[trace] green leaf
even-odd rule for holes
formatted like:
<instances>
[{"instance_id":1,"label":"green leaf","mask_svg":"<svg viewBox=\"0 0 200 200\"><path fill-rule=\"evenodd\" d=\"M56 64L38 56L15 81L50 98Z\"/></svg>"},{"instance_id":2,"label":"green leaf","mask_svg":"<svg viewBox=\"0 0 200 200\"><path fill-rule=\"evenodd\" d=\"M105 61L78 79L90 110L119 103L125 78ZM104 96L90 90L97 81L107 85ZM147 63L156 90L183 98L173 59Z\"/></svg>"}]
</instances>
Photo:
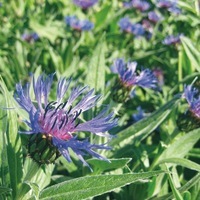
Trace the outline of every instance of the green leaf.
<instances>
[{"instance_id":1,"label":"green leaf","mask_svg":"<svg viewBox=\"0 0 200 200\"><path fill-rule=\"evenodd\" d=\"M112 170L125 167L132 159L133 158L121 158L119 159L110 159L110 163L102 160L93 159L87 160L88 163L93 166L92 168L94 172L94 173L101 172L108 170Z\"/></svg>"},{"instance_id":2,"label":"green leaf","mask_svg":"<svg viewBox=\"0 0 200 200\"><path fill-rule=\"evenodd\" d=\"M115 189L132 183L138 181L152 177L162 173L162 171L156 171L152 172L136 173L131 174L113 175L105 175L91 176L83 177L75 179L54 185L45 189L41 192L40 197L41 200L48 199L55 200L53 199L59 200L64 199L77 200L84 199L92 197L106 193Z\"/></svg>"},{"instance_id":3,"label":"green leaf","mask_svg":"<svg viewBox=\"0 0 200 200\"><path fill-rule=\"evenodd\" d=\"M173 193L176 200L183 200L183 199L180 193L176 188L170 173L167 167L166 167L168 172L167 176L168 175L169 182Z\"/></svg>"},{"instance_id":4,"label":"green leaf","mask_svg":"<svg viewBox=\"0 0 200 200\"><path fill-rule=\"evenodd\" d=\"M9 188L0 186L0 198L1 196L1 195L5 194L9 192L9 194L12 190Z\"/></svg>"},{"instance_id":5,"label":"green leaf","mask_svg":"<svg viewBox=\"0 0 200 200\"><path fill-rule=\"evenodd\" d=\"M7 139L7 152L8 164L8 168L10 176L10 183L11 185L13 198L15 198L17 194L18 187L21 182L22 176L23 175L22 168L23 170L22 163L22 159L21 142L20 137L18 133L18 127L16 122L17 120L17 115L15 111L13 110L7 109L7 129L6 133ZM2 78L0 76L0 85L2 89L2 92L6 100L6 107L9 108L13 106L13 96L9 93L5 84Z\"/></svg>"},{"instance_id":6,"label":"green leaf","mask_svg":"<svg viewBox=\"0 0 200 200\"><path fill-rule=\"evenodd\" d=\"M173 158L169 158L161 160L158 164L167 163L172 163L178 165L182 165L180 166L186 167L190 169L195 170L200 172L200 165L196 163L186 159L182 158L178 158L172 157Z\"/></svg>"},{"instance_id":7,"label":"green leaf","mask_svg":"<svg viewBox=\"0 0 200 200\"><path fill-rule=\"evenodd\" d=\"M40 192L39 187L36 183L26 182L26 183L31 189L33 194L31 195L35 198L34 199L38 200L39 198L39 190Z\"/></svg>"},{"instance_id":8,"label":"green leaf","mask_svg":"<svg viewBox=\"0 0 200 200\"><path fill-rule=\"evenodd\" d=\"M200 129L196 129L180 137L166 149L164 151L159 157L156 162L158 163L163 162L164 159L173 158L183 158L193 147L196 142L200 139L200 135L199 133Z\"/></svg>"},{"instance_id":9,"label":"green leaf","mask_svg":"<svg viewBox=\"0 0 200 200\"><path fill-rule=\"evenodd\" d=\"M1 163L0 168L0 184L4 186L8 186L10 185L10 181L8 167L8 163L6 141L6 128L5 124L7 123L7 111L4 109L2 108L1 110L1 107L4 107L5 101L3 95L0 95L0 129L0 163Z\"/></svg>"},{"instance_id":10,"label":"green leaf","mask_svg":"<svg viewBox=\"0 0 200 200\"><path fill-rule=\"evenodd\" d=\"M54 167L54 165L52 164L41 166L40 166L36 163L30 158L26 158L24 165L24 173L22 181L22 183L19 188L18 200L24 197L24 199L29 199L30 197L34 197L37 199L39 191L40 191L48 185L50 185L49 184L51 180L51 175L53 171Z\"/></svg>"},{"instance_id":11,"label":"green leaf","mask_svg":"<svg viewBox=\"0 0 200 200\"><path fill-rule=\"evenodd\" d=\"M200 180L200 173L198 173L198 174L194 176L191 180L187 181L185 185L184 185L178 189L181 193L188 190L196 184L198 184ZM172 193L168 193L167 195L164 195L160 197L155 197L148 199L151 200L171 200L173 197Z\"/></svg>"},{"instance_id":12,"label":"green leaf","mask_svg":"<svg viewBox=\"0 0 200 200\"><path fill-rule=\"evenodd\" d=\"M95 26L96 28L104 24L106 20L110 10L111 10L112 6L110 3L109 5L105 5L103 9L102 9L98 12L95 14L96 21Z\"/></svg>"},{"instance_id":13,"label":"green leaf","mask_svg":"<svg viewBox=\"0 0 200 200\"><path fill-rule=\"evenodd\" d=\"M91 58L89 62L89 64L87 74L87 78L86 82L90 87L95 88L96 91L101 92L102 96L104 94L105 82L105 35L104 33L97 45L98 46L94 49L94 53Z\"/></svg>"},{"instance_id":14,"label":"green leaf","mask_svg":"<svg viewBox=\"0 0 200 200\"><path fill-rule=\"evenodd\" d=\"M197 50L193 44L193 43L190 39L185 37L181 37L181 41L183 45L185 52L191 63L191 65L195 67L197 71L199 71L200 73L200 54L199 50Z\"/></svg>"},{"instance_id":15,"label":"green leaf","mask_svg":"<svg viewBox=\"0 0 200 200\"><path fill-rule=\"evenodd\" d=\"M122 131L117 134L117 137L110 142L110 145L114 147L115 148L120 148L126 145L131 143L132 140L137 141L141 140L145 138L161 124L167 117L171 112L175 106L176 106L179 99L179 96L176 96L170 101L164 105L158 110L156 111L148 117L143 119L129 127Z\"/></svg>"},{"instance_id":16,"label":"green leaf","mask_svg":"<svg viewBox=\"0 0 200 200\"><path fill-rule=\"evenodd\" d=\"M34 31L38 33L38 34L41 38L44 37L48 39L53 43L54 43L57 37L65 37L64 29L63 26L62 22L56 21L51 19L47 21L45 21L45 24L40 24L37 19L31 19L30 22L30 26Z\"/></svg>"}]
</instances>

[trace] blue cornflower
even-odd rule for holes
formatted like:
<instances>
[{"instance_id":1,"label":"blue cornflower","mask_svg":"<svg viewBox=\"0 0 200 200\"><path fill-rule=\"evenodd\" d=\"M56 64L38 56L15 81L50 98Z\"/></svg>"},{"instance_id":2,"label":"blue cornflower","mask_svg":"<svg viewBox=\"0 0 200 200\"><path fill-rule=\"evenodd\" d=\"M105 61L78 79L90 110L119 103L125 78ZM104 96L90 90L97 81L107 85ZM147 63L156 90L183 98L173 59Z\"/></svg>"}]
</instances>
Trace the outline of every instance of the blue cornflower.
<instances>
[{"instance_id":1,"label":"blue cornflower","mask_svg":"<svg viewBox=\"0 0 200 200\"><path fill-rule=\"evenodd\" d=\"M180 34L176 36L172 35L168 36L164 39L162 43L166 45L173 45L171 44L175 45L180 43L181 42L180 37L184 34Z\"/></svg>"},{"instance_id":2,"label":"blue cornflower","mask_svg":"<svg viewBox=\"0 0 200 200\"><path fill-rule=\"evenodd\" d=\"M122 18L120 19L118 24L120 27L121 31L128 32L128 33L132 33L132 24L129 18L127 17Z\"/></svg>"},{"instance_id":3,"label":"blue cornflower","mask_svg":"<svg viewBox=\"0 0 200 200\"><path fill-rule=\"evenodd\" d=\"M132 23L128 17L123 17L125 18L121 18L118 24L119 24L121 31L124 31L125 32L134 34L136 36L143 35L145 31L142 25L138 23L134 24Z\"/></svg>"},{"instance_id":4,"label":"blue cornflower","mask_svg":"<svg viewBox=\"0 0 200 200\"><path fill-rule=\"evenodd\" d=\"M91 7L99 1L97 0L73 0L74 4L75 4L80 7L84 9L86 9L90 7Z\"/></svg>"},{"instance_id":5,"label":"blue cornflower","mask_svg":"<svg viewBox=\"0 0 200 200\"><path fill-rule=\"evenodd\" d=\"M139 86L145 88L150 88L155 89L157 86L157 80L153 73L150 69L145 69L140 72L138 76L136 73L137 62L131 62L125 63L123 59L119 58L120 59L116 59L113 66L111 66L111 69L113 73L117 73L122 83L125 87Z\"/></svg>"},{"instance_id":6,"label":"blue cornflower","mask_svg":"<svg viewBox=\"0 0 200 200\"><path fill-rule=\"evenodd\" d=\"M26 41L30 43L31 42L37 41L39 39L39 35L37 33L33 32L34 33L25 33L20 37L25 41Z\"/></svg>"},{"instance_id":7,"label":"blue cornflower","mask_svg":"<svg viewBox=\"0 0 200 200\"><path fill-rule=\"evenodd\" d=\"M161 8L170 8L175 6L177 2L176 0L157 0L157 6Z\"/></svg>"},{"instance_id":8,"label":"blue cornflower","mask_svg":"<svg viewBox=\"0 0 200 200\"><path fill-rule=\"evenodd\" d=\"M145 32L145 30L141 24L137 23L135 24L133 24L132 27L132 32L135 36L139 36L144 34Z\"/></svg>"},{"instance_id":9,"label":"blue cornflower","mask_svg":"<svg viewBox=\"0 0 200 200\"><path fill-rule=\"evenodd\" d=\"M148 2L139 0L132 0L132 3L133 7L142 12L148 10L150 8L150 4Z\"/></svg>"},{"instance_id":10,"label":"blue cornflower","mask_svg":"<svg viewBox=\"0 0 200 200\"><path fill-rule=\"evenodd\" d=\"M66 16L65 19L66 24L72 28L79 31L88 31L93 29L94 28L94 24L88 20L80 20L75 16Z\"/></svg>"},{"instance_id":11,"label":"blue cornflower","mask_svg":"<svg viewBox=\"0 0 200 200\"><path fill-rule=\"evenodd\" d=\"M157 22L161 20L161 18L156 12L152 11L148 13L148 19L152 22L156 24Z\"/></svg>"},{"instance_id":12,"label":"blue cornflower","mask_svg":"<svg viewBox=\"0 0 200 200\"><path fill-rule=\"evenodd\" d=\"M200 118L200 96L198 96L199 91L194 87L191 85L187 85L189 86L184 86L184 91L182 97L186 99L189 105L189 109L194 115L195 116L198 118Z\"/></svg>"},{"instance_id":13,"label":"blue cornflower","mask_svg":"<svg viewBox=\"0 0 200 200\"><path fill-rule=\"evenodd\" d=\"M135 8L140 11L142 12L148 10L150 8L150 4L146 1L137 0L133 0L129 2L123 2L123 6L127 8Z\"/></svg>"},{"instance_id":14,"label":"blue cornflower","mask_svg":"<svg viewBox=\"0 0 200 200\"><path fill-rule=\"evenodd\" d=\"M157 2L157 6L161 8L166 8L167 10L176 14L180 14L181 12L182 11L178 8L177 1L179 0L158 0Z\"/></svg>"},{"instance_id":15,"label":"blue cornflower","mask_svg":"<svg viewBox=\"0 0 200 200\"><path fill-rule=\"evenodd\" d=\"M86 139L82 140L78 137L78 133L83 131L92 133L102 137L111 137L111 135L104 133L117 125L117 120L113 118L113 112L106 116L106 110L103 111L91 120L82 122L80 115L95 106L100 99L100 95L94 95L94 89L88 90L88 86L82 87L76 86L78 87L73 88L67 100L64 97L69 87L71 80L67 80L64 78L59 79L57 87L56 100L49 102L48 98L53 80L53 74L47 76L42 74L36 80L34 76L32 81L35 97L35 101L32 101L29 94L30 90L30 86L29 82L24 88L20 83L16 85L16 91L14 97L18 103L29 115L29 121L24 122L30 127L29 131L21 132L27 134L31 134L31 136L36 136L40 135L48 140L48 144L55 149L66 158L67 161L71 162L69 151L70 148L85 165L89 166L82 156L88 154L102 160L108 160L93 150L98 149L111 149L105 144L92 144ZM39 162L46 163L40 160L35 160ZM45 150L44 145L42 147L44 152ZM39 156L42 154L40 151Z\"/></svg>"}]
</instances>

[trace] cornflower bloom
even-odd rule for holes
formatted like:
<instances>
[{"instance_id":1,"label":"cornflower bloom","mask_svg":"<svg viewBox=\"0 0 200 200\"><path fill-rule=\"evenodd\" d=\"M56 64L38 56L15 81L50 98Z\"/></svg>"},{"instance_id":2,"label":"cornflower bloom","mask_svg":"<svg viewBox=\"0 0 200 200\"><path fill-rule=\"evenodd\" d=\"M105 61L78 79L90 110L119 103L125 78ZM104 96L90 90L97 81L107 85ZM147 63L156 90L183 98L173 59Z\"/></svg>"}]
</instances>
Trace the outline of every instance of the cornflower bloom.
<instances>
[{"instance_id":1,"label":"cornflower bloom","mask_svg":"<svg viewBox=\"0 0 200 200\"><path fill-rule=\"evenodd\" d=\"M175 45L180 43L181 42L180 37L184 34L180 34L176 36L172 35L168 36L164 39L162 43L166 45L173 45L171 44Z\"/></svg>"},{"instance_id":2,"label":"cornflower bloom","mask_svg":"<svg viewBox=\"0 0 200 200\"><path fill-rule=\"evenodd\" d=\"M91 144L86 137L86 139L82 139L78 138L78 132L90 132L95 135L111 138L111 135L104 133L117 125L117 120L113 118L113 112L106 116L106 110L103 111L91 120L81 123L80 115L95 106L101 95L93 95L94 89L88 91L88 87L78 87L73 88L67 100L63 99L70 85L71 79L60 78L57 85L56 101L49 101L48 98L52 84L54 74L46 76L44 74L35 79L33 75L33 88L36 101L32 101L29 94L30 86L29 82L24 88L20 83L16 85L16 91L14 97L18 103L29 115L29 121L24 122L30 127L29 131L21 132L27 134L31 134L29 142L29 154L37 163L49 163L54 162L56 158L62 154L68 162L71 162L69 151L70 148L85 165L89 166L83 157L84 155L88 154L102 160L108 160L93 150L98 149L103 149L108 150L111 148L103 144ZM81 97L85 92L85 96Z\"/></svg>"},{"instance_id":3,"label":"cornflower bloom","mask_svg":"<svg viewBox=\"0 0 200 200\"><path fill-rule=\"evenodd\" d=\"M113 66L111 66L111 71L114 73L118 74L120 81L117 80L115 84L114 83L113 94L114 100L119 102L127 100L127 99L131 92L134 88L134 86L139 86L143 88L145 88L156 89L157 85L157 81L156 78L153 73L149 69L145 69L143 70L137 75L136 71L137 63L138 62L131 62L125 63L123 59L119 58L121 59L116 59Z\"/></svg>"},{"instance_id":4,"label":"cornflower bloom","mask_svg":"<svg viewBox=\"0 0 200 200\"><path fill-rule=\"evenodd\" d=\"M159 21L161 20L161 18L156 12L152 11L148 13L148 19L155 24Z\"/></svg>"},{"instance_id":5,"label":"cornflower bloom","mask_svg":"<svg viewBox=\"0 0 200 200\"><path fill-rule=\"evenodd\" d=\"M75 16L66 16L65 19L65 23L69 26L75 30L82 31L88 31L93 29L94 28L94 24L88 20L80 20Z\"/></svg>"},{"instance_id":6,"label":"cornflower bloom","mask_svg":"<svg viewBox=\"0 0 200 200\"><path fill-rule=\"evenodd\" d=\"M132 23L131 23L129 18L127 17L123 17L125 18L121 18L118 24L122 32L123 31L128 33L132 33Z\"/></svg>"},{"instance_id":7,"label":"cornflower bloom","mask_svg":"<svg viewBox=\"0 0 200 200\"><path fill-rule=\"evenodd\" d=\"M134 8L142 12L148 10L150 8L150 4L148 2L139 0L133 0L129 2L123 2L123 6L126 8Z\"/></svg>"},{"instance_id":8,"label":"cornflower bloom","mask_svg":"<svg viewBox=\"0 0 200 200\"><path fill-rule=\"evenodd\" d=\"M94 5L99 1L97 0L73 0L74 4L75 4L83 9L86 9L93 6Z\"/></svg>"},{"instance_id":9,"label":"cornflower bloom","mask_svg":"<svg viewBox=\"0 0 200 200\"><path fill-rule=\"evenodd\" d=\"M138 23L134 24L132 26L132 32L135 36L139 36L144 34L145 32L145 31L142 25Z\"/></svg>"},{"instance_id":10,"label":"cornflower bloom","mask_svg":"<svg viewBox=\"0 0 200 200\"><path fill-rule=\"evenodd\" d=\"M127 17L123 18L121 18L118 24L119 24L121 31L129 33L131 33L136 36L143 35L145 31L142 25L138 23L135 24L131 23L130 19Z\"/></svg>"},{"instance_id":11,"label":"cornflower bloom","mask_svg":"<svg viewBox=\"0 0 200 200\"><path fill-rule=\"evenodd\" d=\"M158 0L157 2L157 6L161 8L170 8L176 6L177 2L176 0Z\"/></svg>"},{"instance_id":12,"label":"cornflower bloom","mask_svg":"<svg viewBox=\"0 0 200 200\"><path fill-rule=\"evenodd\" d=\"M133 7L142 12L148 10L150 8L150 4L148 2L139 0L132 0L132 3Z\"/></svg>"},{"instance_id":13,"label":"cornflower bloom","mask_svg":"<svg viewBox=\"0 0 200 200\"><path fill-rule=\"evenodd\" d=\"M188 132L195 129L200 127L200 97L199 92L196 88L191 85L186 86L185 84L184 89L184 91L182 95L182 98L185 98L189 106L189 109L184 113L178 115L177 124L180 130L187 132Z\"/></svg>"},{"instance_id":14,"label":"cornflower bloom","mask_svg":"<svg viewBox=\"0 0 200 200\"><path fill-rule=\"evenodd\" d=\"M198 96L198 92L199 93L197 89L191 85L189 85L184 87L184 92L182 96L182 97L186 99L189 105L189 109L193 114L195 116L198 118L200 118L200 96Z\"/></svg>"},{"instance_id":15,"label":"cornflower bloom","mask_svg":"<svg viewBox=\"0 0 200 200\"><path fill-rule=\"evenodd\" d=\"M123 59L119 58L120 59L116 59L113 66L111 66L111 69L113 73L117 73L118 74L120 79L123 84L123 85L128 87L136 85L144 88L148 88L155 89L157 86L157 80L152 71L148 69L145 69L140 72L138 76L136 73L137 62L129 62L125 63Z\"/></svg>"},{"instance_id":16,"label":"cornflower bloom","mask_svg":"<svg viewBox=\"0 0 200 200\"><path fill-rule=\"evenodd\" d=\"M35 33L25 33L20 37L25 41L26 41L30 43L38 40L39 39L39 35L38 34L34 32Z\"/></svg>"},{"instance_id":17,"label":"cornflower bloom","mask_svg":"<svg viewBox=\"0 0 200 200\"><path fill-rule=\"evenodd\" d=\"M157 5L158 7L167 9L167 10L176 14L180 14L181 12L181 11L177 6L177 0L158 0L157 3Z\"/></svg>"}]
</instances>

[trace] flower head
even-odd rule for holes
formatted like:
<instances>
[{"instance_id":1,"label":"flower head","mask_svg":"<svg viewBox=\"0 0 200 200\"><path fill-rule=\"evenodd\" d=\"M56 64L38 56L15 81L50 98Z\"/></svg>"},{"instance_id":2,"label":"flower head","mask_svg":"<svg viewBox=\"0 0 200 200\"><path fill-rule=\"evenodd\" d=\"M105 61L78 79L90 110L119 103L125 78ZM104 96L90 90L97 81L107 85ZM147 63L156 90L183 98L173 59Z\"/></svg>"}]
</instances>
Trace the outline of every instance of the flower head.
<instances>
[{"instance_id":1,"label":"flower head","mask_svg":"<svg viewBox=\"0 0 200 200\"><path fill-rule=\"evenodd\" d=\"M120 25L121 31L123 31L129 33L131 33L136 36L143 35L145 31L142 25L138 23L134 24L132 23L128 17L124 17L126 18L121 18L119 22L119 27Z\"/></svg>"},{"instance_id":2,"label":"flower head","mask_svg":"<svg viewBox=\"0 0 200 200\"><path fill-rule=\"evenodd\" d=\"M37 41L39 39L39 35L37 33L33 32L34 33L25 33L20 37L25 41L26 41L30 43L31 42Z\"/></svg>"},{"instance_id":3,"label":"flower head","mask_svg":"<svg viewBox=\"0 0 200 200\"><path fill-rule=\"evenodd\" d=\"M97 0L73 0L74 4L75 4L80 7L84 9L86 9L90 7L91 7L99 1Z\"/></svg>"},{"instance_id":4,"label":"flower head","mask_svg":"<svg viewBox=\"0 0 200 200\"><path fill-rule=\"evenodd\" d=\"M123 59L116 59L113 66L112 65L111 69L113 72L118 74L120 79L122 83L125 87L139 86L145 88L150 88L154 89L158 86L156 86L157 82L156 78L151 70L147 69L142 70L137 76L137 74L136 72L137 62L131 62L125 63Z\"/></svg>"},{"instance_id":5,"label":"flower head","mask_svg":"<svg viewBox=\"0 0 200 200\"><path fill-rule=\"evenodd\" d=\"M148 13L148 19L155 24L159 21L161 20L161 18L158 14L153 11L152 11Z\"/></svg>"},{"instance_id":6,"label":"flower head","mask_svg":"<svg viewBox=\"0 0 200 200\"><path fill-rule=\"evenodd\" d=\"M75 16L66 16L65 19L66 24L72 28L79 31L88 31L93 29L94 28L94 24L88 20L80 20Z\"/></svg>"},{"instance_id":7,"label":"flower head","mask_svg":"<svg viewBox=\"0 0 200 200\"><path fill-rule=\"evenodd\" d=\"M69 153L69 149L72 149L81 161L86 165L87 164L83 157L87 153L99 159L105 160L107 159L102 156L93 150L98 149L110 149L104 144L91 144L87 138L82 140L78 137L78 133L82 131L89 132L102 137L109 137L111 135L104 133L117 125L117 121L113 119L113 114L106 115L106 111L105 110L89 121L81 122L80 115L95 106L101 96L97 95L94 95L94 89L88 91L88 87L77 87L73 88L67 100L64 97L69 87L71 80L67 80L64 78L59 79L57 87L56 101L49 101L48 98L52 84L53 78L53 74L46 76L42 74L36 80L33 76L33 87L35 96L36 104L31 100L29 93L30 87L29 83L23 88L20 83L16 85L15 99L18 103L29 115L29 121L25 121L30 128L30 130L22 133L36 135L42 135L42 138L47 138L56 149L70 162L71 160ZM85 92L85 96L81 97Z\"/></svg>"},{"instance_id":8,"label":"flower head","mask_svg":"<svg viewBox=\"0 0 200 200\"><path fill-rule=\"evenodd\" d=\"M132 32L135 36L139 36L144 34L145 32L145 31L142 25L138 23L134 24L132 26Z\"/></svg>"},{"instance_id":9,"label":"flower head","mask_svg":"<svg viewBox=\"0 0 200 200\"><path fill-rule=\"evenodd\" d=\"M122 31L130 33L132 33L132 23L131 23L129 18L127 17L123 17L125 18L121 18L118 24L121 30Z\"/></svg>"},{"instance_id":10,"label":"flower head","mask_svg":"<svg viewBox=\"0 0 200 200\"><path fill-rule=\"evenodd\" d=\"M148 2L139 0L132 0L132 3L133 7L142 12L148 10L150 8L150 4Z\"/></svg>"},{"instance_id":11,"label":"flower head","mask_svg":"<svg viewBox=\"0 0 200 200\"><path fill-rule=\"evenodd\" d=\"M184 34L180 34L176 36L172 35L168 36L163 40L163 44L168 45L173 45L171 44L175 45L180 43L181 42L180 37Z\"/></svg>"},{"instance_id":12,"label":"flower head","mask_svg":"<svg viewBox=\"0 0 200 200\"><path fill-rule=\"evenodd\" d=\"M177 1L179 0L158 0L157 3L157 5L158 7L167 9L168 11L176 14L180 14L181 12L182 11L178 8Z\"/></svg>"},{"instance_id":13,"label":"flower head","mask_svg":"<svg viewBox=\"0 0 200 200\"><path fill-rule=\"evenodd\" d=\"M200 96L198 96L198 92L199 93L197 89L191 85L189 85L184 87L184 92L182 96L182 97L186 99L189 105L189 110L198 118L200 118Z\"/></svg>"},{"instance_id":14,"label":"flower head","mask_svg":"<svg viewBox=\"0 0 200 200\"><path fill-rule=\"evenodd\" d=\"M157 6L161 8L170 8L175 6L177 2L176 0L158 0L157 2Z\"/></svg>"}]
</instances>

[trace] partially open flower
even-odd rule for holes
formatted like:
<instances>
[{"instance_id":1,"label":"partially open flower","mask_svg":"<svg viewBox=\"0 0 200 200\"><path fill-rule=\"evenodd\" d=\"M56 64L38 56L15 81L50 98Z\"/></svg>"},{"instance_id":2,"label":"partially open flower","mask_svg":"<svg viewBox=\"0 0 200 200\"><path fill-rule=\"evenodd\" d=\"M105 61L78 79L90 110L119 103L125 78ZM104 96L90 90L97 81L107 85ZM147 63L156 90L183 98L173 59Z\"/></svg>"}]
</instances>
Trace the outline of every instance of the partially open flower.
<instances>
[{"instance_id":1,"label":"partially open flower","mask_svg":"<svg viewBox=\"0 0 200 200\"><path fill-rule=\"evenodd\" d=\"M53 74L47 76L43 74L36 79L33 77L33 88L34 90L36 103L31 100L29 93L30 87L29 83L23 88L20 83L16 85L16 92L14 96L19 105L29 114L29 120L24 122L30 127L29 131L21 132L27 134L31 134L29 142L29 154L37 163L52 163L61 153L70 163L71 161L69 149L72 149L81 161L86 165L88 165L83 156L87 154L91 155L99 159L108 160L93 150L98 149L111 149L105 144L91 144L87 138L81 140L78 136L78 132L88 132L103 137L109 137L111 135L104 133L117 125L117 120L113 120L113 113L107 115L105 110L92 119L88 121L83 122L80 117L82 113L90 109L95 106L101 95L94 95L94 88L88 91L88 87L77 87L73 88L67 100L64 97L67 91L71 81L64 78L59 79L57 87L57 98L53 101L49 101L48 98L52 84L53 78Z\"/></svg>"},{"instance_id":2,"label":"partially open flower","mask_svg":"<svg viewBox=\"0 0 200 200\"><path fill-rule=\"evenodd\" d=\"M184 87L184 91L182 95L183 98L185 98L189 106L189 109L184 113L179 115L177 120L177 124L180 129L181 130L187 132L188 132L195 129L200 127L200 97L199 92L196 88L191 85L189 85Z\"/></svg>"},{"instance_id":3,"label":"partially open flower","mask_svg":"<svg viewBox=\"0 0 200 200\"><path fill-rule=\"evenodd\" d=\"M116 59L113 65L112 67L111 65L111 71L114 73L118 74L120 80L115 84L115 88L112 92L117 91L114 95L117 101L118 100L123 101L126 100L129 94L133 88L135 86L139 86L143 88L157 89L157 80L153 73L150 69L145 69L140 71L140 73L136 73L137 62L131 62L125 63L123 59ZM120 100L120 97L121 95L122 99Z\"/></svg>"}]
</instances>

